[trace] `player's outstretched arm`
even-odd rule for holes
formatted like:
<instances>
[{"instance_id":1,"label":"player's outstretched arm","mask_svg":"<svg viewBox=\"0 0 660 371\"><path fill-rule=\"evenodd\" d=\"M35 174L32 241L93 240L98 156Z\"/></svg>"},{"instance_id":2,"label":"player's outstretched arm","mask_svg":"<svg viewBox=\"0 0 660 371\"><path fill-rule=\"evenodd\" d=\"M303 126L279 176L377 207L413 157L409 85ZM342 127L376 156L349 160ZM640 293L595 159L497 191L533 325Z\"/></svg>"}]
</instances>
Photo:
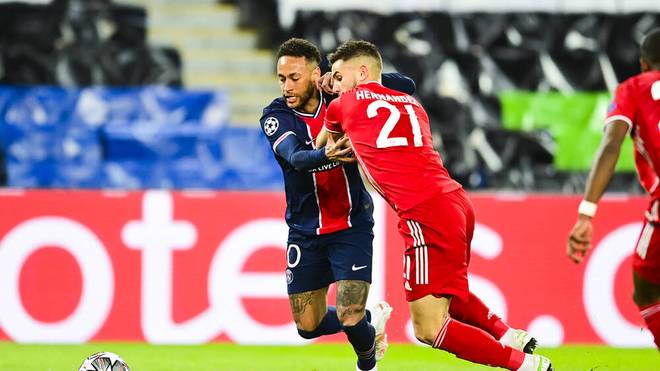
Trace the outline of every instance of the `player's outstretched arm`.
<instances>
[{"instance_id":1,"label":"player's outstretched arm","mask_svg":"<svg viewBox=\"0 0 660 371\"><path fill-rule=\"evenodd\" d=\"M306 171L320 166L329 163L330 161L327 156L324 148L309 150L304 148L295 135L290 135L285 138L276 146L275 150L278 155L286 161L298 171Z\"/></svg>"},{"instance_id":2,"label":"player's outstretched arm","mask_svg":"<svg viewBox=\"0 0 660 371\"><path fill-rule=\"evenodd\" d=\"M620 154L621 146L628 132L628 123L618 120L612 122L606 126L605 133L588 178L583 200L578 211L578 218L569 235L567 243L567 254L570 259L576 263L580 263L584 258L587 252L591 247L591 241L593 229L591 220L595 214L596 209L596 205L605 191L611 179Z\"/></svg>"},{"instance_id":3,"label":"player's outstretched arm","mask_svg":"<svg viewBox=\"0 0 660 371\"><path fill-rule=\"evenodd\" d=\"M402 74L398 73L382 73L382 85L388 88L402 92L409 95L413 95L415 93L416 87L414 80Z\"/></svg>"}]
</instances>

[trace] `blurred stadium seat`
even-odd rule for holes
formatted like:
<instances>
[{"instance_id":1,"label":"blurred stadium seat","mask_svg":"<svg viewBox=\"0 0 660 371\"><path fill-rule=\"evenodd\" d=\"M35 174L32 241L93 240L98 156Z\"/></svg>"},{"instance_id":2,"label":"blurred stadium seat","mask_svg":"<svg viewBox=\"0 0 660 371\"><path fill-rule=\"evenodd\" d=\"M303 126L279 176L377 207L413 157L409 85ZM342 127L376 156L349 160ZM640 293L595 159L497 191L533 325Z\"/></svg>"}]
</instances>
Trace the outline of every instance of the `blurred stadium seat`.
<instances>
[{"instance_id":1,"label":"blurred stadium seat","mask_svg":"<svg viewBox=\"0 0 660 371\"><path fill-rule=\"evenodd\" d=\"M203 188L270 189L281 187L281 174L270 154L270 150L260 131L249 128L227 128L228 106L226 95L221 92L181 90L163 87L123 88L91 88L81 89L46 87L21 87L1 86L0 91L0 113L3 118L0 126L7 159L9 185L16 187L109 188Z\"/></svg>"},{"instance_id":2,"label":"blurred stadium seat","mask_svg":"<svg viewBox=\"0 0 660 371\"><path fill-rule=\"evenodd\" d=\"M551 0L530 4L523 2L383 1L373 6L342 0L332 2L231 0L124 0L56 0L25 3L0 1L0 84L0 138L7 164L8 185L26 187L71 187L278 188L279 170L265 148L255 118L268 97L276 95L276 80L271 71L271 52L247 52L259 46L273 49L290 35L308 38L327 52L350 37L372 40L381 48L387 69L400 71L416 80L419 96L429 113L436 146L453 176L469 188L499 188L533 191L578 191L600 136L597 123L606 92L637 71L637 46L644 32L660 24L660 14L633 3L603 2L594 7ZM639 192L629 155L624 149L623 170L612 183L616 190ZM184 76L195 84L223 84L231 94L158 88L153 84L182 87ZM260 32L257 36L235 31L235 27L251 27ZM538 113L578 112L558 119ZM243 131L228 127L228 123L252 126ZM76 89L48 88L44 85L90 87ZM590 112L579 109L587 101Z\"/></svg>"},{"instance_id":3,"label":"blurred stadium seat","mask_svg":"<svg viewBox=\"0 0 660 371\"><path fill-rule=\"evenodd\" d=\"M341 1L330 4L310 3L291 0L278 3L293 17L281 25L282 40L292 36L307 38L328 52L347 39L367 39L380 46L386 68L395 69L415 79L418 87L417 93L429 113L437 147L451 173L467 187L577 192L575 177L583 180L600 138L597 122L605 116L605 106L591 104L591 115L582 121L556 123L558 118L550 117L534 125L511 124L503 125L502 97L511 92L545 93L552 91L569 98L561 103L562 112L580 111L580 94L612 91L618 83L638 72L638 46L644 33L660 24L660 13L555 13L525 10L477 12L470 8L476 3L434 2L425 12L403 11L403 6L387 1L370 11L358 4L342 7ZM613 188L621 191L640 192L634 173L628 144L622 155L624 159ZM576 154L572 147L581 147L583 157L573 165L567 166L565 159ZM526 105L518 119L534 116L537 105ZM572 135L556 136L568 124L573 125ZM449 12L442 7L458 7L458 12ZM506 109L514 108L509 99Z\"/></svg>"}]
</instances>

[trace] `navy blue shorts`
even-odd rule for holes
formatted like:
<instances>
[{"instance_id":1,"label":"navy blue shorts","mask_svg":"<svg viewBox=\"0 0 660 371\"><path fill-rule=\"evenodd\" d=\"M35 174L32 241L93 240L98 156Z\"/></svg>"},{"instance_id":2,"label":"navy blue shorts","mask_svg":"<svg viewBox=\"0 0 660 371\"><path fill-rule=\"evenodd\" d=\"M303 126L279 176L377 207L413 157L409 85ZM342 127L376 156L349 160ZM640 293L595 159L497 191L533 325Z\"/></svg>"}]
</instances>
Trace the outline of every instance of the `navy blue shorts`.
<instances>
[{"instance_id":1,"label":"navy blue shorts","mask_svg":"<svg viewBox=\"0 0 660 371\"><path fill-rule=\"evenodd\" d=\"M361 227L353 227L340 231L324 235L308 236L290 230L287 245L287 262L286 277L288 295L292 294L315 290L326 287L332 283L341 280L361 280L371 283L373 242L373 226L369 224Z\"/></svg>"}]
</instances>

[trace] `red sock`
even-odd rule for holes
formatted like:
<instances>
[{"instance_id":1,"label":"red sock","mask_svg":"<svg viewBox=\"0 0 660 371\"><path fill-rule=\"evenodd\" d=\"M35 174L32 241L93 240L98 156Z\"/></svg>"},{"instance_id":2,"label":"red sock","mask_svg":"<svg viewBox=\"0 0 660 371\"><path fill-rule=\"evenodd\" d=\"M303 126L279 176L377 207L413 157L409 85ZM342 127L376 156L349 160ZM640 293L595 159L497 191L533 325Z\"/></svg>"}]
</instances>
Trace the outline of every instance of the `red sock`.
<instances>
[{"instance_id":1,"label":"red sock","mask_svg":"<svg viewBox=\"0 0 660 371\"><path fill-rule=\"evenodd\" d=\"M648 328L653 335L656 346L660 351L660 302L654 304L643 307L640 308L640 313L646 323Z\"/></svg>"},{"instance_id":2,"label":"red sock","mask_svg":"<svg viewBox=\"0 0 660 371\"><path fill-rule=\"evenodd\" d=\"M489 311L489 309L477 296L470 292L467 302L459 300L455 296L452 300L449 309L450 316L454 319L481 329L492 335L495 339L499 340L510 327L502 321L500 317Z\"/></svg>"},{"instance_id":3,"label":"red sock","mask_svg":"<svg viewBox=\"0 0 660 371\"><path fill-rule=\"evenodd\" d=\"M454 354L458 357L476 363L498 367L506 368L510 370L517 370L522 365L524 358L524 353L504 345L500 343L491 336L483 331L479 329L449 318L445 322L431 347L441 349Z\"/></svg>"}]
</instances>

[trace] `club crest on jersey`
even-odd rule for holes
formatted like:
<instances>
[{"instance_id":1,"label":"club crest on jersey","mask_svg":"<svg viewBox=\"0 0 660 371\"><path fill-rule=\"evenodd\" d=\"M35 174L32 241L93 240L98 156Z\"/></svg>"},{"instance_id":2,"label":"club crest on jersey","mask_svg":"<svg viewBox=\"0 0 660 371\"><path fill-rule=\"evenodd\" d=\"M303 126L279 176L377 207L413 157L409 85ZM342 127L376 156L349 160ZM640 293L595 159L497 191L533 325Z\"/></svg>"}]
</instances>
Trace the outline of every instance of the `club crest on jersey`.
<instances>
[{"instance_id":1,"label":"club crest on jersey","mask_svg":"<svg viewBox=\"0 0 660 371\"><path fill-rule=\"evenodd\" d=\"M286 269L286 272L285 270L287 284L291 284L293 281L293 273L290 269Z\"/></svg>"},{"instance_id":2,"label":"club crest on jersey","mask_svg":"<svg viewBox=\"0 0 660 371\"><path fill-rule=\"evenodd\" d=\"M615 102L611 102L611 103L608 108L608 114L614 111L617 107L617 106Z\"/></svg>"},{"instance_id":3,"label":"club crest on jersey","mask_svg":"<svg viewBox=\"0 0 660 371\"><path fill-rule=\"evenodd\" d=\"M276 132L279 127L279 122L277 118L273 117L269 117L265 120L264 125L264 130L267 136L271 136Z\"/></svg>"}]
</instances>

